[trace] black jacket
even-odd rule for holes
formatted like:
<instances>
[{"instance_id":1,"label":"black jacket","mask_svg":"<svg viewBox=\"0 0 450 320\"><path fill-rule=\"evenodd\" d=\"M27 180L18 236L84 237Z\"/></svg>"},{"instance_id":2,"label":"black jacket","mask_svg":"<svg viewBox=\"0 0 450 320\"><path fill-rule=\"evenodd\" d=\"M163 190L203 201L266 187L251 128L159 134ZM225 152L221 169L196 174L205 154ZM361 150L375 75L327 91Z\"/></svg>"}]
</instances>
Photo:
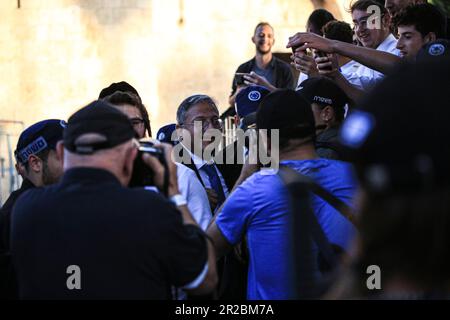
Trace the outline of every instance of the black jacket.
<instances>
[{"instance_id":1,"label":"black jacket","mask_svg":"<svg viewBox=\"0 0 450 320\"><path fill-rule=\"evenodd\" d=\"M157 193L138 188L134 189L123 187L117 178L110 172L94 168L74 168L65 172L60 182L51 186L30 190L23 194L15 204L11 221L11 255L19 287L19 297L25 299L110 299L114 300L133 299L168 299L171 295L171 286L183 286L197 278L207 262L207 245L203 232L198 227L184 224L181 215L174 205ZM74 264L81 269L81 290L71 290L67 284L70 276L67 270Z\"/></svg>"},{"instance_id":2,"label":"black jacket","mask_svg":"<svg viewBox=\"0 0 450 320\"><path fill-rule=\"evenodd\" d=\"M11 193L7 200L0 210L0 300L7 299L17 299L17 289L15 281L15 276L11 261L9 238L11 227L11 215L14 205L21 194L22 194L26 191L35 187L29 180L25 179L19 189Z\"/></svg>"}]
</instances>

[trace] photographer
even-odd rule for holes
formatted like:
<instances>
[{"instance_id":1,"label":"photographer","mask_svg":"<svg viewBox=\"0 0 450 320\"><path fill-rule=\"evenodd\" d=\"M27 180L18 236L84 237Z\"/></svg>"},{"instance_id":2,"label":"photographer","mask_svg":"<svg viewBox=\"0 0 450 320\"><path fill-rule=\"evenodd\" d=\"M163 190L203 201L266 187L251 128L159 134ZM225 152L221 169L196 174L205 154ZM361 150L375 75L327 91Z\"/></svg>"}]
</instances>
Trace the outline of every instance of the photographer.
<instances>
[{"instance_id":1,"label":"photographer","mask_svg":"<svg viewBox=\"0 0 450 320\"><path fill-rule=\"evenodd\" d=\"M133 163L137 153L135 134L131 123L125 115L104 101L95 101L70 117L64 135L64 142L57 145L57 153L64 156L64 175L60 184L44 189L34 189L24 194L16 204L13 215L11 237L11 248L13 263L16 267L20 299L169 299L171 284L198 293L208 293L214 289L217 279L214 254L211 245L195 222L186 206L186 202L179 193L176 177L176 165L170 160L171 147L167 145L158 146L164 150L169 171L168 196L178 209L156 193L140 189L127 188L133 169ZM153 169L156 186L161 187L165 168L156 158L146 155L142 160Z\"/></svg>"}]
</instances>

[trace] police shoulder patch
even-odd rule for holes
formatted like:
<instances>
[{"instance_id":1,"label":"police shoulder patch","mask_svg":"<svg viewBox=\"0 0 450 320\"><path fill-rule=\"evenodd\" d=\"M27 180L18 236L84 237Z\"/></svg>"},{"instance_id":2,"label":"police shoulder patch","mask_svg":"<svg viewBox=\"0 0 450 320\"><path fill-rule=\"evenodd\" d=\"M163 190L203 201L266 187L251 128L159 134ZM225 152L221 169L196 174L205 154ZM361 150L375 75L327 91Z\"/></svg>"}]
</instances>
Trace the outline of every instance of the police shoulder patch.
<instances>
[{"instance_id":1,"label":"police shoulder patch","mask_svg":"<svg viewBox=\"0 0 450 320\"><path fill-rule=\"evenodd\" d=\"M428 52L430 55L435 56L439 56L445 53L445 47L441 44L437 43L439 44L434 44L429 47Z\"/></svg>"}]
</instances>

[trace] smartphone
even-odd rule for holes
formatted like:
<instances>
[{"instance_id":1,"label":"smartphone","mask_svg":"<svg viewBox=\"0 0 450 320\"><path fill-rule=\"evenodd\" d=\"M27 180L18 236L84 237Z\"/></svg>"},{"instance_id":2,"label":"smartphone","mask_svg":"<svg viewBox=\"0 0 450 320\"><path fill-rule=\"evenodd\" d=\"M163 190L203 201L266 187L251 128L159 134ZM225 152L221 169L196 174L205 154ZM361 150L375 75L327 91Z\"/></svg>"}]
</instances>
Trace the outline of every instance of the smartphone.
<instances>
[{"instance_id":1,"label":"smartphone","mask_svg":"<svg viewBox=\"0 0 450 320\"><path fill-rule=\"evenodd\" d=\"M293 54L295 54L295 51L301 46L294 46L296 47L291 47ZM307 50L303 50L304 53L307 54Z\"/></svg>"},{"instance_id":2,"label":"smartphone","mask_svg":"<svg viewBox=\"0 0 450 320\"><path fill-rule=\"evenodd\" d=\"M315 55L318 57L328 57L327 54L319 50L316 50ZM330 66L326 68L323 68L323 70L327 70L330 71L332 70L332 66ZM331 61L330 58L329 61Z\"/></svg>"},{"instance_id":3,"label":"smartphone","mask_svg":"<svg viewBox=\"0 0 450 320\"><path fill-rule=\"evenodd\" d=\"M316 50L316 56L321 57L327 57L327 54L319 50Z\"/></svg>"},{"instance_id":4,"label":"smartphone","mask_svg":"<svg viewBox=\"0 0 450 320\"><path fill-rule=\"evenodd\" d=\"M244 75L248 75L248 73L237 73L235 74L235 78L234 80L236 85L239 86L245 85L244 81L245 81Z\"/></svg>"}]
</instances>

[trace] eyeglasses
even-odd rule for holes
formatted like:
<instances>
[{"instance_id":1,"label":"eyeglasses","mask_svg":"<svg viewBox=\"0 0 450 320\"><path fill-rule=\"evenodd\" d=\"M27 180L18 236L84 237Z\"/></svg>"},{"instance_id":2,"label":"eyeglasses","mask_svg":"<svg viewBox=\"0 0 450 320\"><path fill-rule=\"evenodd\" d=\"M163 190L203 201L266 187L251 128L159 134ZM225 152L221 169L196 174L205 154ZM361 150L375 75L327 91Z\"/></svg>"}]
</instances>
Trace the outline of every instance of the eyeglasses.
<instances>
[{"instance_id":1,"label":"eyeglasses","mask_svg":"<svg viewBox=\"0 0 450 320\"><path fill-rule=\"evenodd\" d=\"M221 129L223 128L223 122L221 119L217 118L214 118L210 119L195 119L193 123L187 123L182 125L189 126L194 126L197 124L196 123L200 122L202 127L203 131L206 131L208 128L210 124L214 127L212 128Z\"/></svg>"},{"instance_id":2,"label":"eyeglasses","mask_svg":"<svg viewBox=\"0 0 450 320\"><path fill-rule=\"evenodd\" d=\"M141 126L144 122L145 121L141 118L131 118L130 120L133 126Z\"/></svg>"}]
</instances>

